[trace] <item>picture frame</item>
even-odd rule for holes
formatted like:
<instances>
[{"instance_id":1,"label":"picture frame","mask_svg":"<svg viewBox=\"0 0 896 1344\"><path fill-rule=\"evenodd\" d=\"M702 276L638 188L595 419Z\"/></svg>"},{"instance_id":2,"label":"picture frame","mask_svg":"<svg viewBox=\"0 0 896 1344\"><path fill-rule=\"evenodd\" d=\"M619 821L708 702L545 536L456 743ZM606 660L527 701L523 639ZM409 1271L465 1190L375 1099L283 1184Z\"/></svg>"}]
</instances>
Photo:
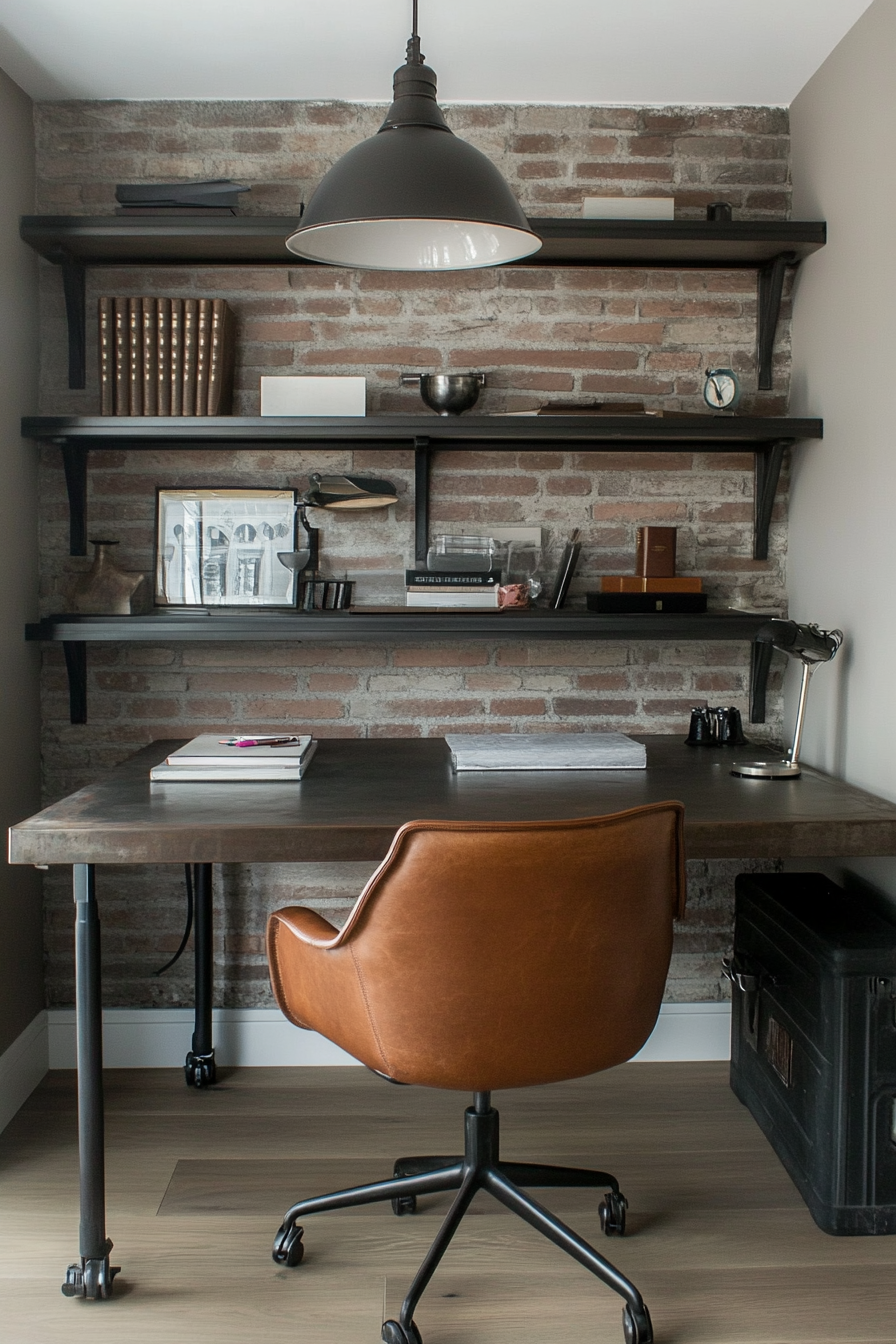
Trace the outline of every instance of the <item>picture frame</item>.
<instances>
[{"instance_id":1,"label":"picture frame","mask_svg":"<svg viewBox=\"0 0 896 1344\"><path fill-rule=\"evenodd\" d=\"M296 607L298 591L298 574L281 563L277 552L293 552L297 546L297 489L209 488L177 488L157 487L155 539L155 604L166 607Z\"/></svg>"}]
</instances>

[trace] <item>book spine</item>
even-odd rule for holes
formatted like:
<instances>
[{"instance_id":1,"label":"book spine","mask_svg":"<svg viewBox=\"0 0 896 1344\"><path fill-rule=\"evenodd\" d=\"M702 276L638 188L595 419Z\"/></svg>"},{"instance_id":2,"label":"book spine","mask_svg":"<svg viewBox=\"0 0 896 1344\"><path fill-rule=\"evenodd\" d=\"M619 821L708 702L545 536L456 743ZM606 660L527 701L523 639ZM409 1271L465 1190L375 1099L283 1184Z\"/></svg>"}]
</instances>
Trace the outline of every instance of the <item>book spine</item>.
<instances>
[{"instance_id":1,"label":"book spine","mask_svg":"<svg viewBox=\"0 0 896 1344\"><path fill-rule=\"evenodd\" d=\"M196 383L197 301L193 299L185 299L183 305L182 344L182 415L193 416L197 414L196 395Z\"/></svg>"},{"instance_id":2,"label":"book spine","mask_svg":"<svg viewBox=\"0 0 896 1344\"><path fill-rule=\"evenodd\" d=\"M677 528L646 525L637 529L636 538L636 576L648 578L675 576Z\"/></svg>"},{"instance_id":3,"label":"book spine","mask_svg":"<svg viewBox=\"0 0 896 1344\"><path fill-rule=\"evenodd\" d=\"M129 319L127 299L115 298L113 302L114 342L113 352L114 362L114 414L118 416L126 416L130 414L129 392L129 349L128 326Z\"/></svg>"},{"instance_id":4,"label":"book spine","mask_svg":"<svg viewBox=\"0 0 896 1344\"><path fill-rule=\"evenodd\" d=\"M229 414L232 406L233 375L235 360L235 320L232 311L224 300L217 299L212 302L208 397L207 404L207 414L211 416Z\"/></svg>"},{"instance_id":5,"label":"book spine","mask_svg":"<svg viewBox=\"0 0 896 1344\"><path fill-rule=\"evenodd\" d=\"M142 416L144 412L143 405L143 330L142 301L138 298L130 298L128 302L128 346L129 350L128 379L129 412L130 416Z\"/></svg>"},{"instance_id":6,"label":"book spine","mask_svg":"<svg viewBox=\"0 0 896 1344\"><path fill-rule=\"evenodd\" d=\"M170 415L175 416L183 416L183 299L172 299L170 314Z\"/></svg>"},{"instance_id":7,"label":"book spine","mask_svg":"<svg viewBox=\"0 0 896 1344\"><path fill-rule=\"evenodd\" d=\"M460 587L469 589L480 588L485 589L498 586L501 580L501 571L497 569L476 573L467 573L459 571L436 572L407 569L406 574L406 586L410 589L435 587L440 588Z\"/></svg>"},{"instance_id":8,"label":"book spine","mask_svg":"<svg viewBox=\"0 0 896 1344\"><path fill-rule=\"evenodd\" d=\"M158 416L159 389L158 384L159 363L157 299L145 296L142 301L143 375L143 414L149 416Z\"/></svg>"},{"instance_id":9,"label":"book spine","mask_svg":"<svg viewBox=\"0 0 896 1344\"><path fill-rule=\"evenodd\" d=\"M104 416L114 415L115 411L115 368L114 303L110 297L100 297L98 304L98 318L100 401L100 413Z\"/></svg>"},{"instance_id":10,"label":"book spine","mask_svg":"<svg viewBox=\"0 0 896 1344\"><path fill-rule=\"evenodd\" d=\"M212 308L212 300L201 298L197 302L196 343L196 415L205 417L208 413L209 373L211 346Z\"/></svg>"},{"instance_id":11,"label":"book spine","mask_svg":"<svg viewBox=\"0 0 896 1344\"><path fill-rule=\"evenodd\" d=\"M157 354L158 416L167 416L172 415L171 406L172 396L171 375L171 299L159 298L157 302Z\"/></svg>"},{"instance_id":12,"label":"book spine","mask_svg":"<svg viewBox=\"0 0 896 1344\"><path fill-rule=\"evenodd\" d=\"M435 607L445 609L469 609L498 610L498 590L478 590L465 592L454 590L440 592L429 590L408 590L406 596L406 606L411 607Z\"/></svg>"}]
</instances>

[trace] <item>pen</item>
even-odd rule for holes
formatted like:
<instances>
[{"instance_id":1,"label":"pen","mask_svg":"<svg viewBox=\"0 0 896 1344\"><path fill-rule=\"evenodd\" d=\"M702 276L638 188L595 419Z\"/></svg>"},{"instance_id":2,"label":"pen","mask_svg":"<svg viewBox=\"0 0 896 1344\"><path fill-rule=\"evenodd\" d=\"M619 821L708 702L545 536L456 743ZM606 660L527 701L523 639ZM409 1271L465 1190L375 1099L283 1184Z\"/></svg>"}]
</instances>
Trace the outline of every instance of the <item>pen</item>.
<instances>
[{"instance_id":1,"label":"pen","mask_svg":"<svg viewBox=\"0 0 896 1344\"><path fill-rule=\"evenodd\" d=\"M257 746L276 746L297 744L301 739L297 736L284 736L280 737L238 738L221 739L220 744L243 748Z\"/></svg>"}]
</instances>

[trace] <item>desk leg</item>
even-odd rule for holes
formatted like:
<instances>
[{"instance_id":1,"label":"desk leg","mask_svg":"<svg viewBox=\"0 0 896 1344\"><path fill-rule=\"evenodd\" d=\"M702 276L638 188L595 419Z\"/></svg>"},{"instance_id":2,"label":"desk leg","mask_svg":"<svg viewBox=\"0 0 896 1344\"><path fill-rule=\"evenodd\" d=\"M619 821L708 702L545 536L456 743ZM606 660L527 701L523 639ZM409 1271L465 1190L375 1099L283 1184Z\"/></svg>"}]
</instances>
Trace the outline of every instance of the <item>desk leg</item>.
<instances>
[{"instance_id":1,"label":"desk leg","mask_svg":"<svg viewBox=\"0 0 896 1344\"><path fill-rule=\"evenodd\" d=\"M104 1123L102 1035L100 923L96 898L94 865L77 863L73 868L74 899L76 911L75 934L78 1098L80 1181L80 1262L69 1266L62 1291L66 1296L100 1299L112 1297L113 1277L120 1271L108 1263L112 1245L105 1230Z\"/></svg>"},{"instance_id":2,"label":"desk leg","mask_svg":"<svg viewBox=\"0 0 896 1344\"><path fill-rule=\"evenodd\" d=\"M212 863L198 863L193 866L194 905L195 1011L192 1047L186 1057L184 1066L187 1085L202 1088L217 1082L212 1035L213 978L213 936Z\"/></svg>"}]
</instances>

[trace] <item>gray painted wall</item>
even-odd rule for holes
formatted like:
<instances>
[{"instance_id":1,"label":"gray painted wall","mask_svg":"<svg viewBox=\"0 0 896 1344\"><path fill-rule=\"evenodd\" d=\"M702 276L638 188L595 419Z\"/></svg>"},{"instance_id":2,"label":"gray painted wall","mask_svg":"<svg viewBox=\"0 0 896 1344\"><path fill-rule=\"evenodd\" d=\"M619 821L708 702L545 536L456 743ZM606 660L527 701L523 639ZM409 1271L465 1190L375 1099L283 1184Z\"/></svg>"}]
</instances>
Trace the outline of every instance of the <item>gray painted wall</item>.
<instances>
[{"instance_id":1,"label":"gray painted wall","mask_svg":"<svg viewBox=\"0 0 896 1344\"><path fill-rule=\"evenodd\" d=\"M19 419L36 408L38 359L37 342L37 268L35 255L18 240L18 217L33 210L34 160L31 100L0 70L0 377L0 739L4 764L0 776L0 824L3 828L35 811L39 804L39 729L38 656L36 648L23 644L23 623L37 611L37 461L33 446L21 441ZM6 1048L44 1006L41 934L41 891L39 873L0 864L0 1053Z\"/></svg>"},{"instance_id":2,"label":"gray painted wall","mask_svg":"<svg viewBox=\"0 0 896 1344\"><path fill-rule=\"evenodd\" d=\"M896 105L892 83L896 52L896 9L891 0L876 0L801 92L791 108L793 208L795 218L827 218L829 245L802 265L794 304L792 414L821 414L825 423L825 442L800 448L793 470L787 583L792 617L844 628L848 643L834 665L820 670L813 680L805 736L804 759L876 793L896 800L896 715L893 708L893 669L896 664L896 446L893 363L896 353L896 249L892 222L896 214ZM873 882L896 905L896 860L872 860L850 865L850 872ZM796 696L795 677L787 686L791 722Z\"/></svg>"}]
</instances>

